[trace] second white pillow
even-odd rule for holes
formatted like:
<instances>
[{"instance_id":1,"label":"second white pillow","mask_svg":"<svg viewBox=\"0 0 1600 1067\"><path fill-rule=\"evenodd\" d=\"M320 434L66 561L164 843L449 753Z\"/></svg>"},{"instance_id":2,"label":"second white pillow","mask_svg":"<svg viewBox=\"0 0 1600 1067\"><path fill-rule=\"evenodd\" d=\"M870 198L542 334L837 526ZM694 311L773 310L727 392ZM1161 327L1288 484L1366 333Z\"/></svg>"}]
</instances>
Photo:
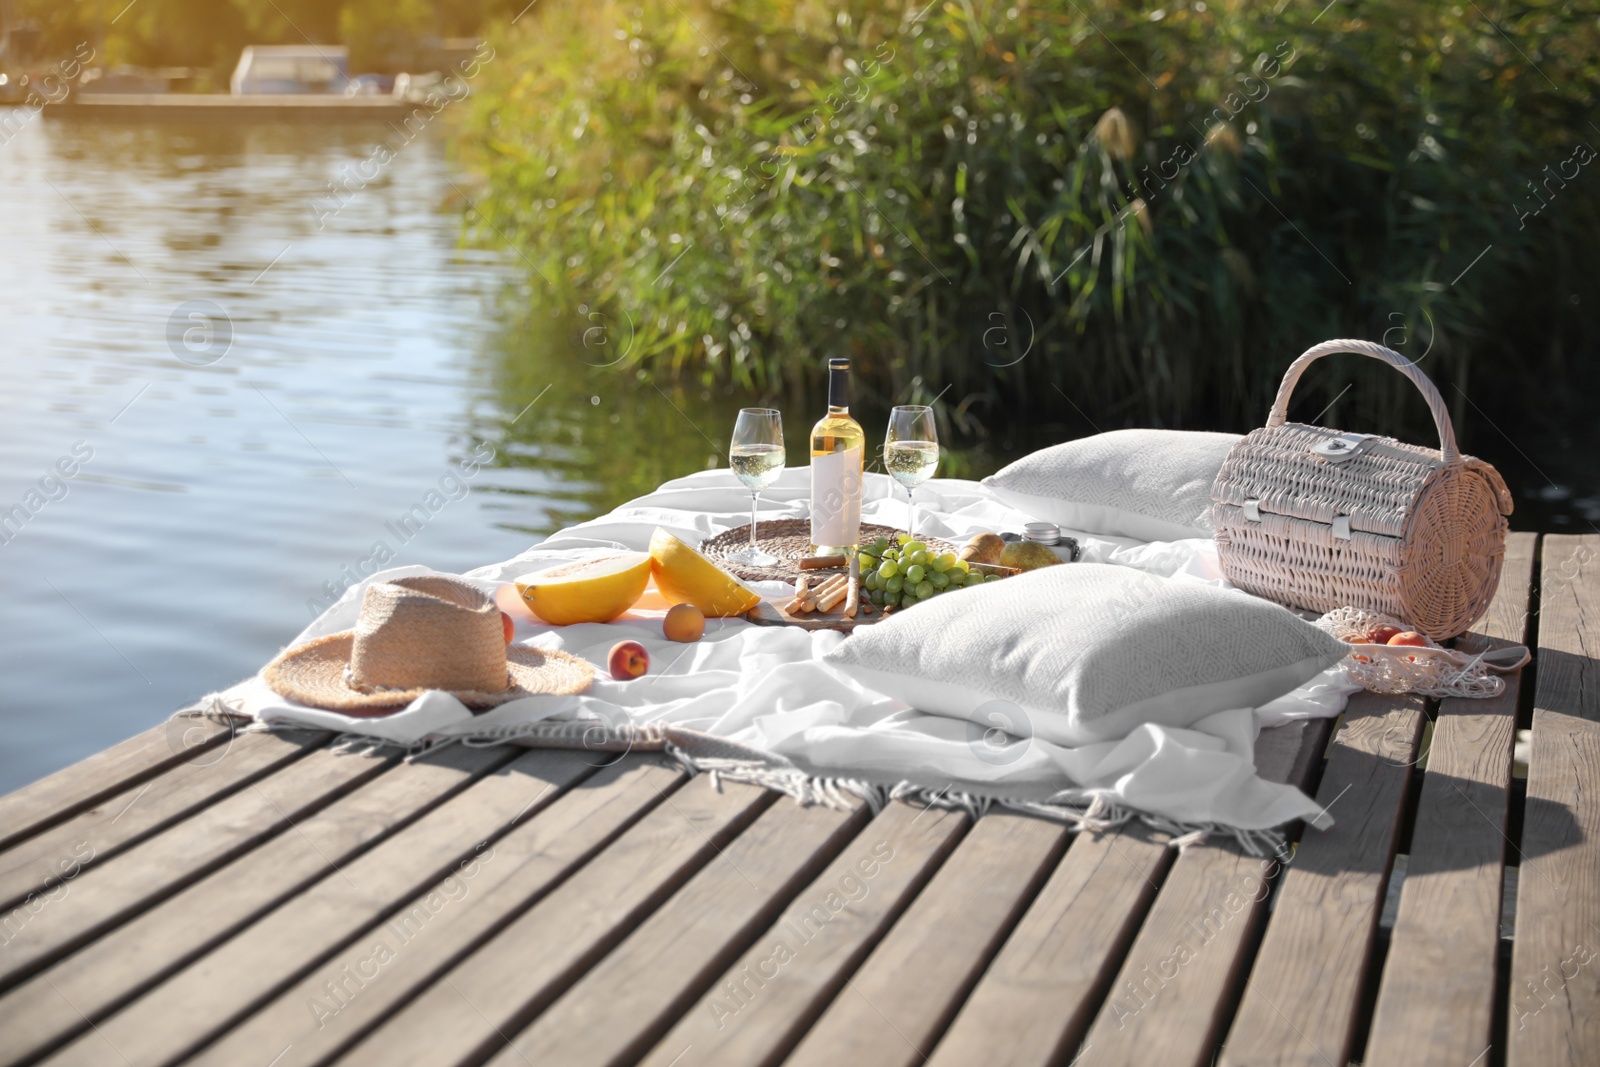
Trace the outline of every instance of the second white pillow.
<instances>
[{"instance_id":1,"label":"second white pillow","mask_svg":"<svg viewBox=\"0 0 1600 1067\"><path fill-rule=\"evenodd\" d=\"M1240 436L1233 434L1152 429L1126 429L1099 434L1038 450L982 480L1002 501L1028 514L1059 524L1063 529L1135 538L1149 542L1213 536L1210 520L1211 487L1225 458Z\"/></svg>"},{"instance_id":2,"label":"second white pillow","mask_svg":"<svg viewBox=\"0 0 1600 1067\"><path fill-rule=\"evenodd\" d=\"M1145 722L1181 728L1222 710L1259 707L1302 684L1346 655L1349 646L1284 608L1247 594L1198 583L1171 582L1128 567L1081 563L1050 567L932 599L859 629L824 658L864 684L926 712L966 719L984 726L1025 719L1031 736L1068 746L1120 739Z\"/></svg>"}]
</instances>

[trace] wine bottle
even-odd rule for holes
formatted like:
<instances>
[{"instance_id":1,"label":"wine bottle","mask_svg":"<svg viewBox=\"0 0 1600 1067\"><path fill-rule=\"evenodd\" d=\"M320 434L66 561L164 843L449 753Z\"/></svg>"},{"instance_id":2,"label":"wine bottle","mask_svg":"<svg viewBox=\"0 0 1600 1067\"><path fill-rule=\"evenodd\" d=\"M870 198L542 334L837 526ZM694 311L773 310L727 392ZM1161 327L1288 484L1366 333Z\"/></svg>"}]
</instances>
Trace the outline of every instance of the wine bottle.
<instances>
[{"instance_id":1,"label":"wine bottle","mask_svg":"<svg viewBox=\"0 0 1600 1067\"><path fill-rule=\"evenodd\" d=\"M811 550L813 554L853 554L859 544L865 435L860 425L849 414L849 359L829 359L828 412L811 431Z\"/></svg>"}]
</instances>

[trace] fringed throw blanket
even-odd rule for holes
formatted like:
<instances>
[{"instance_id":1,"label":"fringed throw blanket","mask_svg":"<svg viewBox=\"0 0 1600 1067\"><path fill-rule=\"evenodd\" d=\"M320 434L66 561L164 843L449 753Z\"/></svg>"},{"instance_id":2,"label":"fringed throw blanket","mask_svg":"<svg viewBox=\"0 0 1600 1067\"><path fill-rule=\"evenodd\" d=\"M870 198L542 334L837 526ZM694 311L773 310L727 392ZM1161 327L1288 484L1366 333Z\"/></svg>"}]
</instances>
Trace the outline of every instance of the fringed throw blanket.
<instances>
[{"instance_id":1,"label":"fringed throw blanket","mask_svg":"<svg viewBox=\"0 0 1600 1067\"><path fill-rule=\"evenodd\" d=\"M1227 709L1181 728L1145 723L1118 739L1069 748L1037 737L999 740L965 720L924 713L863 686L821 658L847 637L838 632L755 626L741 619L709 620L704 639L688 645L667 641L660 630L666 604L654 592L613 623L551 627L525 621L518 640L575 654L597 664L596 683L586 695L522 698L475 716L448 694L433 691L385 718L358 718L297 705L273 693L256 677L210 697L185 713L249 719L264 727L329 729L369 742L421 751L444 743L518 743L606 752L651 750L667 752L689 770L768 786L808 803L839 804L856 795L875 808L893 796L970 810L976 816L994 804L1022 809L1102 830L1135 816L1176 834L1223 832L1254 852L1276 840L1275 830L1298 818L1323 827L1332 820L1297 788L1260 779L1253 763L1257 731L1295 719L1336 716L1354 688L1336 667L1262 708ZM513 559L465 575L515 607L502 584L524 573L619 549L645 550L657 525L693 543L748 521L748 495L727 471L708 471L673 481L605 516L563 531ZM933 479L918 490L918 531L958 542L982 530L1018 529L1029 517L1002 504L977 482ZM1087 560L1135 567L1171 582L1222 583L1211 541L1139 542L1079 535ZM427 570L405 566L378 573L350 590L297 638L295 643L352 627L366 583ZM806 470L794 469L762 496L762 520L807 516ZM884 475L867 475L863 520L903 525L906 500ZM625 638L641 641L651 653L650 673L634 682L613 682L604 668L610 646ZM756 586L775 599L789 590L778 582Z\"/></svg>"}]
</instances>

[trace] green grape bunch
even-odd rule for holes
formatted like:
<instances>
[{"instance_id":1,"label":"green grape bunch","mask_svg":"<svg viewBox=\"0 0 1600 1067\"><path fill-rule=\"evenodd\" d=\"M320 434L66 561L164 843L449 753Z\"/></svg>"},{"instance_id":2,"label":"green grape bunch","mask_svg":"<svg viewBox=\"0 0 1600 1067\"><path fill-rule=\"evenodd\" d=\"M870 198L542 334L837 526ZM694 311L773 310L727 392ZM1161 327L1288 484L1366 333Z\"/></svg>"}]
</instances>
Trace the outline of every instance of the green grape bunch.
<instances>
[{"instance_id":1,"label":"green grape bunch","mask_svg":"<svg viewBox=\"0 0 1600 1067\"><path fill-rule=\"evenodd\" d=\"M973 569L953 552L932 552L926 543L912 539L909 534L899 533L896 545L881 537L860 548L858 559L863 590L873 604L885 607L904 608L942 593L1002 579L998 574L985 575Z\"/></svg>"}]
</instances>

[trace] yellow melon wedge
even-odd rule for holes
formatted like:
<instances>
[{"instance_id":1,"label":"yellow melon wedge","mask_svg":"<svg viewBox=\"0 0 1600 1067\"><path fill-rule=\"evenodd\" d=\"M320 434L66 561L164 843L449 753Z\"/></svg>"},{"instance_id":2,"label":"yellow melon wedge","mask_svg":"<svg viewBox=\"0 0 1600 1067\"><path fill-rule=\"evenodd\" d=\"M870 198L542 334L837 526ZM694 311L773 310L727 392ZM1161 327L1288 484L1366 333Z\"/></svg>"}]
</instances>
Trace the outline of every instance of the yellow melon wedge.
<instances>
[{"instance_id":1,"label":"yellow melon wedge","mask_svg":"<svg viewBox=\"0 0 1600 1067\"><path fill-rule=\"evenodd\" d=\"M761 598L753 589L718 567L709 559L680 539L658 527L650 543L653 576L658 589L670 602L692 604L708 617L725 617L743 614L756 606Z\"/></svg>"},{"instance_id":2,"label":"yellow melon wedge","mask_svg":"<svg viewBox=\"0 0 1600 1067\"><path fill-rule=\"evenodd\" d=\"M611 621L626 611L642 596L651 576L652 558L647 553L630 552L567 564L520 577L514 583L527 606L539 618L553 625Z\"/></svg>"}]
</instances>

